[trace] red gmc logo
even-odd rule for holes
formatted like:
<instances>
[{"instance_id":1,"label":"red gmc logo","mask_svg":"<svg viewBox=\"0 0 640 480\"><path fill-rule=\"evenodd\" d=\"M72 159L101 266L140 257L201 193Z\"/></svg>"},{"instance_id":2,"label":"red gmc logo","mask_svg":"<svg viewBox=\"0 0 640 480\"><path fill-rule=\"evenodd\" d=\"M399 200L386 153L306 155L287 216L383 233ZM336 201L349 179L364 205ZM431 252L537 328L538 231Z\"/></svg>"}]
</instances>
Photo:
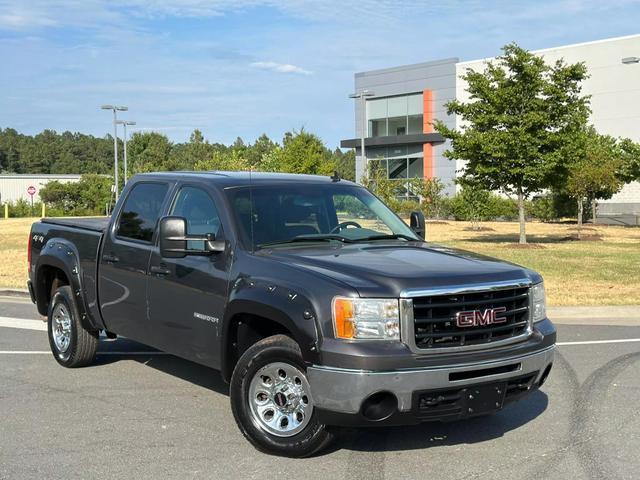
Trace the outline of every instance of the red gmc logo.
<instances>
[{"instance_id":1,"label":"red gmc logo","mask_svg":"<svg viewBox=\"0 0 640 480\"><path fill-rule=\"evenodd\" d=\"M474 310L464 311L456 313L456 325L459 327L469 327L484 326L499 323L503 323L507 321L507 317L498 315L506 312L506 307L497 307L497 308L481 310Z\"/></svg>"}]
</instances>

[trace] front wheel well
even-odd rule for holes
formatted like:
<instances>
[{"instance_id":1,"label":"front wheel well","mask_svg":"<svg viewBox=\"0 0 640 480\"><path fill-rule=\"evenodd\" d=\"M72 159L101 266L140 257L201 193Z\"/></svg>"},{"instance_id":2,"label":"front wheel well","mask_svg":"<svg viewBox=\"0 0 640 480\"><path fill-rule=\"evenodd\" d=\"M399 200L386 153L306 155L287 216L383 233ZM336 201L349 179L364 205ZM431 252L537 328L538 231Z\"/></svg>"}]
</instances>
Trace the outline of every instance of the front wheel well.
<instances>
[{"instance_id":1,"label":"front wheel well","mask_svg":"<svg viewBox=\"0 0 640 480\"><path fill-rule=\"evenodd\" d=\"M242 313L233 316L229 322L226 345L224 351L225 365L222 372L224 380L229 382L236 364L238 360L246 350L259 341L270 336L281 334L293 338L292 332L280 323L271 319L257 315Z\"/></svg>"}]
</instances>

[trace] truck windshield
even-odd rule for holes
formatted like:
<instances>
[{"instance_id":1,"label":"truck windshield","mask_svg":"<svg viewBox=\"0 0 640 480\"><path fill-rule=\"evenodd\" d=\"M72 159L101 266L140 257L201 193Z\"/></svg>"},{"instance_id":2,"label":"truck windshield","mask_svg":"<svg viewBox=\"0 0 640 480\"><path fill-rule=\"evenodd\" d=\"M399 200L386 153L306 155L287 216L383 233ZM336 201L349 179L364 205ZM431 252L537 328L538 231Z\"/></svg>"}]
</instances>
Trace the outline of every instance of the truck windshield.
<instances>
[{"instance_id":1,"label":"truck windshield","mask_svg":"<svg viewBox=\"0 0 640 480\"><path fill-rule=\"evenodd\" d=\"M236 220L246 243L254 248L260 248L304 242L328 243L333 242L353 243L386 240L411 241L419 239L412 230L378 199L364 188L350 185L275 185L234 188L227 190Z\"/></svg>"}]
</instances>

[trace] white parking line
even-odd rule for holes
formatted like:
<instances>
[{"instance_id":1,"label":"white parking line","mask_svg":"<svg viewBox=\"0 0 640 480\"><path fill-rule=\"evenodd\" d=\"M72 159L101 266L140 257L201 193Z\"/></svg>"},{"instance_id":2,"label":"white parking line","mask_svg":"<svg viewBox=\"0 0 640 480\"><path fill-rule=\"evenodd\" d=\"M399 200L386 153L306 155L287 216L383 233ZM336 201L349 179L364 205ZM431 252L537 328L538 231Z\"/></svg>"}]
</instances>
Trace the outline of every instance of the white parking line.
<instances>
[{"instance_id":1,"label":"white parking line","mask_svg":"<svg viewBox=\"0 0 640 480\"><path fill-rule=\"evenodd\" d=\"M0 317L0 327L16 328L21 329L41 331L47 331L47 324L40 320L35 320L6 317ZM557 342L556 346L592 345L603 344L632 343L640 342L640 338L632 338L628 339L621 339L601 340L583 341ZM98 355L162 355L167 353L165 352L114 352L98 352ZM31 354L35 355L42 354L49 354L49 351L0 351L0 354Z\"/></svg>"},{"instance_id":2,"label":"white parking line","mask_svg":"<svg viewBox=\"0 0 640 480\"><path fill-rule=\"evenodd\" d=\"M631 339L624 339L602 340L587 341L565 342L557 342L558 347L559 346L584 345L604 344L625 343L629 343L640 342L640 338L633 338Z\"/></svg>"},{"instance_id":3,"label":"white parking line","mask_svg":"<svg viewBox=\"0 0 640 480\"><path fill-rule=\"evenodd\" d=\"M153 351L134 351L130 352L124 351L108 351L106 352L97 352L97 356L106 355L113 355L134 356L167 355L171 355L167 352ZM51 355L51 351L17 351L5 350L0 352L0 354L5 355Z\"/></svg>"},{"instance_id":4,"label":"white parking line","mask_svg":"<svg viewBox=\"0 0 640 480\"><path fill-rule=\"evenodd\" d=\"M21 329L33 330L40 331L47 331L47 323L40 320L36 320L24 319L8 317L0 317L0 327L16 328Z\"/></svg>"}]
</instances>

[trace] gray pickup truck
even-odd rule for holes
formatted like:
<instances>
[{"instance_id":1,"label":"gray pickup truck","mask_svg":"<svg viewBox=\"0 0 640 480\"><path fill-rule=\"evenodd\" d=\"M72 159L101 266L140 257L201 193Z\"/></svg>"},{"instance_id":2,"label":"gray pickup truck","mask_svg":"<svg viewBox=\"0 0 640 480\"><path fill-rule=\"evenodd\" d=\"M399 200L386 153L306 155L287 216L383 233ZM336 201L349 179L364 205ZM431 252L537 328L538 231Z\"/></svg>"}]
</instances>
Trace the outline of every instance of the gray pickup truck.
<instances>
[{"instance_id":1,"label":"gray pickup truck","mask_svg":"<svg viewBox=\"0 0 640 480\"><path fill-rule=\"evenodd\" d=\"M408 226L364 187L335 177L217 172L175 172L138 175L129 181L110 219L45 219L32 225L29 243L29 291L40 313L48 317L48 337L55 360L65 367L88 366L95 357L101 332L110 337L123 336L220 371L230 386L231 408L241 432L258 448L268 453L297 457L311 455L329 442L340 426L401 425L490 414L541 386L551 370L557 333L546 315L543 280L536 272L498 260L428 243L424 239L424 217L415 211Z\"/></svg>"}]
</instances>

